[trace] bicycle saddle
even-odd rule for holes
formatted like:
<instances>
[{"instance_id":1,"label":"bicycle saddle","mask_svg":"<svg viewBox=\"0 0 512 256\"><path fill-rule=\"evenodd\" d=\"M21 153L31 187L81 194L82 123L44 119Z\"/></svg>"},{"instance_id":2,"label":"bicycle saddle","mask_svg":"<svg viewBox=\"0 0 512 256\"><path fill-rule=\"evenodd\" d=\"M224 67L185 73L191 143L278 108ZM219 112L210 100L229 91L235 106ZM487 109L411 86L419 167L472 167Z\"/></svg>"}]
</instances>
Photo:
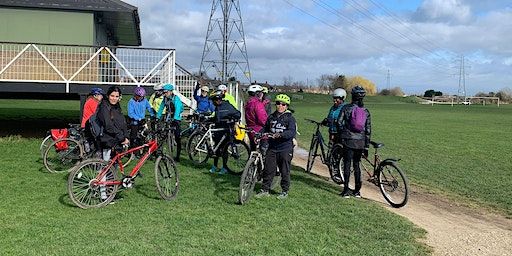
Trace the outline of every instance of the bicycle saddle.
<instances>
[{"instance_id":1,"label":"bicycle saddle","mask_svg":"<svg viewBox=\"0 0 512 256\"><path fill-rule=\"evenodd\" d=\"M375 148L380 148L384 146L384 145L383 143L373 142L375 141L370 141L370 144Z\"/></svg>"}]
</instances>

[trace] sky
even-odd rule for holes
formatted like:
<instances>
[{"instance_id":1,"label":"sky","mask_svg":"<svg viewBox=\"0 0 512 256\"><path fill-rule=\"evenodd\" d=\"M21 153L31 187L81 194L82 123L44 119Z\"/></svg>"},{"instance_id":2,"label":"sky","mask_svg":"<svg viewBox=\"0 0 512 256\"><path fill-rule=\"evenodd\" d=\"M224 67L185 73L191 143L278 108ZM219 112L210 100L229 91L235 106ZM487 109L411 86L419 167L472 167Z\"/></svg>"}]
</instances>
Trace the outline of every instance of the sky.
<instances>
[{"instance_id":1,"label":"sky","mask_svg":"<svg viewBox=\"0 0 512 256\"><path fill-rule=\"evenodd\" d=\"M464 55L465 84L467 96L480 92L496 92L504 88L512 88L512 1L450 0L252 0L240 0L240 6L243 23L248 60L253 81L282 84L285 78L311 85L317 84L318 79L322 74L353 76L362 76L374 82L379 90L388 88L388 69L389 73L389 87L399 87L408 94L419 94L429 89L439 90L446 94L457 94L461 75L461 60ZM199 71L213 0L123 0L139 8L143 47L176 48L176 61L191 72Z\"/></svg>"}]
</instances>

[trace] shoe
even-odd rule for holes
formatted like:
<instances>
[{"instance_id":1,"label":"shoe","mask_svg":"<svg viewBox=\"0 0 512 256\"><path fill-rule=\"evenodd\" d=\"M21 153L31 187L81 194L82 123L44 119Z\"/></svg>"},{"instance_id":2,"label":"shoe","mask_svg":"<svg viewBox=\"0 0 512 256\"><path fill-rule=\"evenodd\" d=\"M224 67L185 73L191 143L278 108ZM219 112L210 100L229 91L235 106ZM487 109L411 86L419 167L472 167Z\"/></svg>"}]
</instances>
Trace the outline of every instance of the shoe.
<instances>
[{"instance_id":1,"label":"shoe","mask_svg":"<svg viewBox=\"0 0 512 256\"><path fill-rule=\"evenodd\" d=\"M341 197L346 198L350 198L350 193L347 191L343 191L340 195Z\"/></svg>"},{"instance_id":2,"label":"shoe","mask_svg":"<svg viewBox=\"0 0 512 256\"><path fill-rule=\"evenodd\" d=\"M211 174L212 172L212 174L217 172L217 167L214 166L213 165L209 171Z\"/></svg>"},{"instance_id":3,"label":"shoe","mask_svg":"<svg viewBox=\"0 0 512 256\"><path fill-rule=\"evenodd\" d=\"M282 200L287 198L288 196L288 192L284 192L280 193L277 197L278 199Z\"/></svg>"},{"instance_id":4,"label":"shoe","mask_svg":"<svg viewBox=\"0 0 512 256\"><path fill-rule=\"evenodd\" d=\"M361 198L361 196L360 192L354 192L354 197L359 198Z\"/></svg>"},{"instance_id":5,"label":"shoe","mask_svg":"<svg viewBox=\"0 0 512 256\"><path fill-rule=\"evenodd\" d=\"M269 192L264 190L260 190L260 192L254 196L257 198L261 198L270 196Z\"/></svg>"},{"instance_id":6,"label":"shoe","mask_svg":"<svg viewBox=\"0 0 512 256\"><path fill-rule=\"evenodd\" d=\"M227 174L228 172L229 171L225 168L221 168L220 172L218 173L221 175Z\"/></svg>"}]
</instances>

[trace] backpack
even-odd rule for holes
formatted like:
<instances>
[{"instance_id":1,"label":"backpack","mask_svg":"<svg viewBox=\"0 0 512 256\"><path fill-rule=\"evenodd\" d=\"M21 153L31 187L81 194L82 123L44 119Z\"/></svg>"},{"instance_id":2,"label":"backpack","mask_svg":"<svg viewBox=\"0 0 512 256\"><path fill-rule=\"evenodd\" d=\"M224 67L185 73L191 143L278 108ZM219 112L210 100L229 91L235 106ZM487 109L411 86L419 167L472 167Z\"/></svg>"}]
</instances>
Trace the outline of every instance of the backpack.
<instances>
[{"instance_id":1,"label":"backpack","mask_svg":"<svg viewBox=\"0 0 512 256\"><path fill-rule=\"evenodd\" d=\"M360 133L364 131L365 129L366 120L367 116L366 114L366 110L364 107L360 107L355 105L352 110L352 113L350 119L349 125L349 129L353 132Z\"/></svg>"},{"instance_id":2,"label":"backpack","mask_svg":"<svg viewBox=\"0 0 512 256\"><path fill-rule=\"evenodd\" d=\"M99 105L96 111L88 120L90 130L92 135L95 139L99 138L103 136L103 127L100 123L97 116Z\"/></svg>"},{"instance_id":3,"label":"backpack","mask_svg":"<svg viewBox=\"0 0 512 256\"><path fill-rule=\"evenodd\" d=\"M52 129L50 130L53 141L64 138L68 138L69 137L69 133L68 129ZM56 151L60 151L68 149L68 146L67 141L61 141L55 144Z\"/></svg>"}]
</instances>

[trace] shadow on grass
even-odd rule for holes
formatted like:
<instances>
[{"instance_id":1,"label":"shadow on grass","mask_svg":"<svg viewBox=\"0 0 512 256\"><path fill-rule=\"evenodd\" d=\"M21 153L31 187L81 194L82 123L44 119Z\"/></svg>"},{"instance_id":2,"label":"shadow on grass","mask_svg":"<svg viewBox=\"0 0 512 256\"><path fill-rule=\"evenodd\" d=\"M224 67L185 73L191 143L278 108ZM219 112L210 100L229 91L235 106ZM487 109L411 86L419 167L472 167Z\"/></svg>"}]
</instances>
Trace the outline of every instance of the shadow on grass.
<instances>
[{"instance_id":1,"label":"shadow on grass","mask_svg":"<svg viewBox=\"0 0 512 256\"><path fill-rule=\"evenodd\" d=\"M291 182L300 182L314 188L320 189L330 193L337 194L341 193L342 186L329 181L326 177L311 173L306 173L304 169L300 167L293 166L291 174Z\"/></svg>"},{"instance_id":2,"label":"shadow on grass","mask_svg":"<svg viewBox=\"0 0 512 256\"><path fill-rule=\"evenodd\" d=\"M62 195L58 198L58 200L61 204L65 206L74 208L78 208L78 206L77 206L73 203L69 197L69 196L67 193Z\"/></svg>"}]
</instances>

